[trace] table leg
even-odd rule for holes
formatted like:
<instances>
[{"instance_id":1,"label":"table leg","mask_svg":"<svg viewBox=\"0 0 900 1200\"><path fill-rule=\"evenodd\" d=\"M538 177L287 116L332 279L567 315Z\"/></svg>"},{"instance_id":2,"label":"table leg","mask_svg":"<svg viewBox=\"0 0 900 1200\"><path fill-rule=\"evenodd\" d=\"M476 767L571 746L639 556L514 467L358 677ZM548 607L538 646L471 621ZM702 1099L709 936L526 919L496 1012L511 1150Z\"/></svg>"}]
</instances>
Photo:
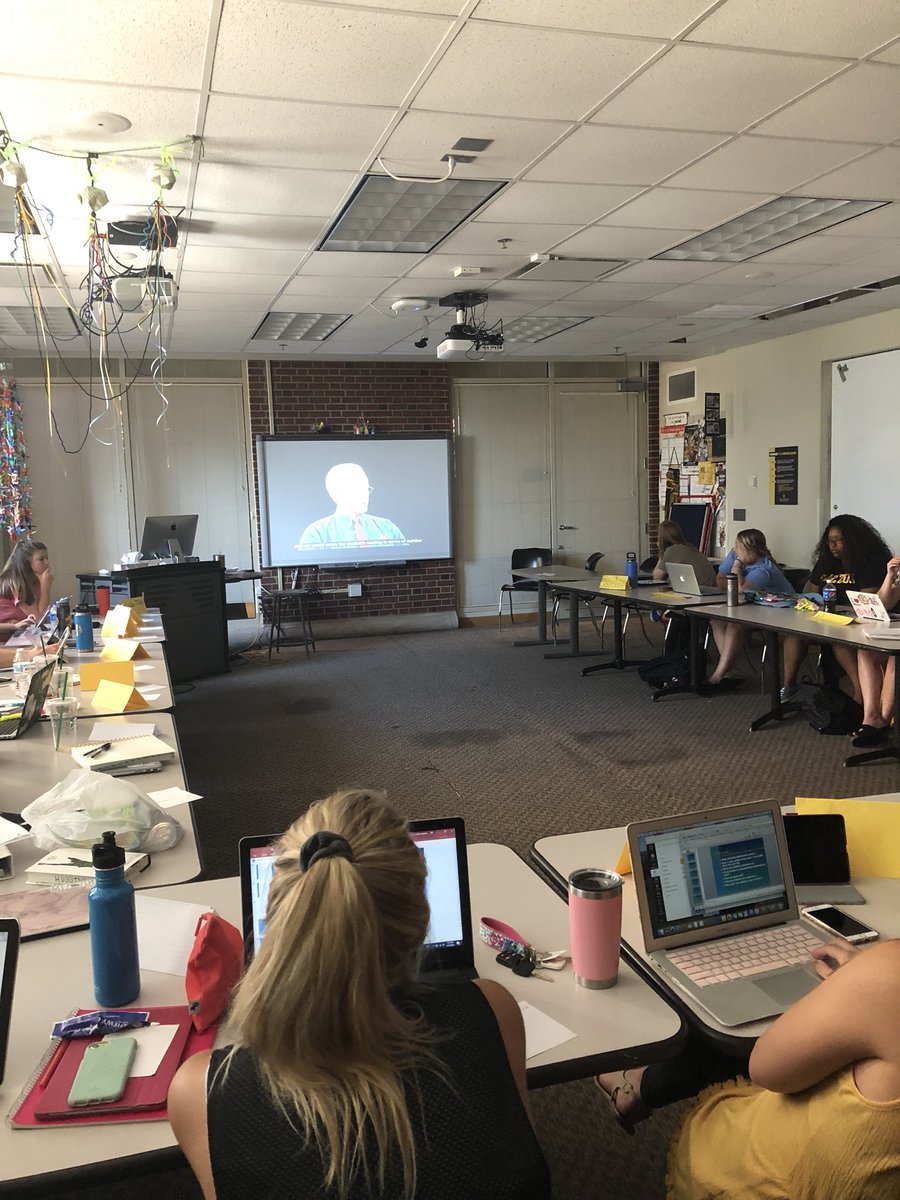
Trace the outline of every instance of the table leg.
<instances>
[{"instance_id":1,"label":"table leg","mask_svg":"<svg viewBox=\"0 0 900 1200\"><path fill-rule=\"evenodd\" d=\"M541 578L538 582L538 635L536 639L514 640L513 645L517 647L543 645L548 644L550 640L547 636L547 619L546 615L547 593L547 582Z\"/></svg>"},{"instance_id":2,"label":"table leg","mask_svg":"<svg viewBox=\"0 0 900 1200\"><path fill-rule=\"evenodd\" d=\"M898 655L893 655L895 663L895 671L893 705L892 741L886 745L866 751L851 755L842 763L845 767L850 768L878 761L900 761L900 664L897 660Z\"/></svg>"},{"instance_id":3,"label":"table leg","mask_svg":"<svg viewBox=\"0 0 900 1200\"><path fill-rule=\"evenodd\" d=\"M579 621L580 597L577 592L569 591L569 631L568 650L562 651L555 650L544 654L544 659L562 659L579 656L594 656L607 653L604 649L592 650L580 650L580 630Z\"/></svg>"},{"instance_id":4,"label":"table leg","mask_svg":"<svg viewBox=\"0 0 900 1200\"><path fill-rule=\"evenodd\" d=\"M785 715L802 710L802 702L794 701L783 703L780 698L782 667L780 638L778 632L773 630L766 630L764 635L766 643L766 655L764 670L768 678L769 692L771 704L769 711L752 721L750 727L751 732L757 731L770 721L782 719Z\"/></svg>"},{"instance_id":5,"label":"table leg","mask_svg":"<svg viewBox=\"0 0 900 1200\"><path fill-rule=\"evenodd\" d=\"M624 640L623 599L615 596L612 600L613 605L614 657L612 661L600 664L596 664L582 669L582 677L598 671L611 668L621 670L633 665L637 665L646 660L628 660L625 656Z\"/></svg>"}]
</instances>

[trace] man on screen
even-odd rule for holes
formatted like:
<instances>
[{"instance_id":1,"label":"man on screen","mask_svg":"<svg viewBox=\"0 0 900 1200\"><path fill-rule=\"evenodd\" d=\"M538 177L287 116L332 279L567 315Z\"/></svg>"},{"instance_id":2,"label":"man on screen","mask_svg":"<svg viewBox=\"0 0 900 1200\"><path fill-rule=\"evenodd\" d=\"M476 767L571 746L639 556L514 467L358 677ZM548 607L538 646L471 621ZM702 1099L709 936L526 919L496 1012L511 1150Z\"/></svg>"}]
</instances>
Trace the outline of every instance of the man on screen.
<instances>
[{"instance_id":1,"label":"man on screen","mask_svg":"<svg viewBox=\"0 0 900 1200\"><path fill-rule=\"evenodd\" d=\"M366 473L360 465L353 463L342 463L331 467L325 478L325 487L335 506L334 514L311 523L302 533L297 549L317 545L350 547L356 545L405 544L406 540L399 528L388 518L372 516L367 511L371 489Z\"/></svg>"}]
</instances>

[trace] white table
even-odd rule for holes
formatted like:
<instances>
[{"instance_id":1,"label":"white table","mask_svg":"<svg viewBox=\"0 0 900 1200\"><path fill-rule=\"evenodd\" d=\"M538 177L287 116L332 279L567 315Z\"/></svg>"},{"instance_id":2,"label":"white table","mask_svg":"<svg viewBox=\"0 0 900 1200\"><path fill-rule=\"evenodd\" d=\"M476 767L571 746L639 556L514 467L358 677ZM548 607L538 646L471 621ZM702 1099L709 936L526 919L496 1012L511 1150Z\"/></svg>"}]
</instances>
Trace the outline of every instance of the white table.
<instances>
[{"instance_id":1,"label":"white table","mask_svg":"<svg viewBox=\"0 0 900 1200\"><path fill-rule=\"evenodd\" d=\"M645 949L632 874L624 875L622 942L631 959L646 971L648 978L701 1030L712 1036L712 1040L731 1053L748 1054L753 1042L771 1022L767 1020L740 1026L738 1032L717 1022L688 995L672 987L655 969ZM535 842L531 857L553 888L565 887L565 882L572 871L587 866L613 869L628 839L624 827L545 837ZM900 937L900 879L861 879L854 876L853 883L865 898L866 907L852 910L885 937Z\"/></svg>"},{"instance_id":2,"label":"white table","mask_svg":"<svg viewBox=\"0 0 900 1200\"><path fill-rule=\"evenodd\" d=\"M477 966L483 977L500 980L514 994L578 1032L576 1038L528 1062L530 1087L674 1054L684 1036L681 1018L625 963L617 986L605 992L576 987L569 967L548 983L519 978L496 964L495 953L478 940L477 923L482 914L505 920L537 944L556 949L567 945L567 907L525 863L508 848L488 843L469 847L470 877ZM126 1164L132 1174L174 1165L181 1160L167 1121L91 1127L88 1134L84 1129L16 1130L0 1125L0 1193L4 1182L19 1181L37 1171L71 1173L53 1181L43 1176L34 1181L34 1194L81 1183L84 1168L114 1174ZM50 1025L73 1008L92 1004L88 933L79 932L22 945L5 1083L0 1088L0 1102L7 1113L48 1046ZM167 898L207 904L240 926L240 897L237 877L167 888L158 894ZM140 1003L155 1005L183 1003L184 991L182 978L143 971ZM155 1151L149 1162L131 1158ZM61 981L55 988L46 986L49 978Z\"/></svg>"},{"instance_id":3,"label":"white table","mask_svg":"<svg viewBox=\"0 0 900 1200\"><path fill-rule=\"evenodd\" d=\"M514 646L529 646L550 644L547 634L546 609L548 587L566 581L597 579L596 573L583 567L566 567L562 565L547 564L539 567L521 568L512 569L511 574L520 579L537 581L537 594L538 634L537 639L516 640Z\"/></svg>"}]
</instances>

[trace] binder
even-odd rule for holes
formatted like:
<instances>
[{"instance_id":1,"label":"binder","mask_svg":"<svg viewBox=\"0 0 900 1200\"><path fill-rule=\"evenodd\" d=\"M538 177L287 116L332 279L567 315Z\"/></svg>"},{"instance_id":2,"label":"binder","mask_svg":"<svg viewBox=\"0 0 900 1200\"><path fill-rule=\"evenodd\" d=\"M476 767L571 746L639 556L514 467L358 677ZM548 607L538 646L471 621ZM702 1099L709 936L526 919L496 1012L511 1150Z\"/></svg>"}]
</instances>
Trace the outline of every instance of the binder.
<instances>
[{"instance_id":1,"label":"binder","mask_svg":"<svg viewBox=\"0 0 900 1200\"><path fill-rule=\"evenodd\" d=\"M87 1107L69 1108L67 1099L70 1087L87 1046L101 1038L68 1040L55 1038L7 1116L7 1123L14 1129L117 1123L167 1119L166 1103L168 1088L179 1065L193 1054L212 1047L216 1031L215 1025L201 1033L194 1030L187 1004L152 1008L132 1006L135 1011L149 1011L151 1023L178 1026L177 1031L154 1076L130 1077L124 1094L118 1101ZM96 1009L78 1009L74 1015Z\"/></svg>"}]
</instances>

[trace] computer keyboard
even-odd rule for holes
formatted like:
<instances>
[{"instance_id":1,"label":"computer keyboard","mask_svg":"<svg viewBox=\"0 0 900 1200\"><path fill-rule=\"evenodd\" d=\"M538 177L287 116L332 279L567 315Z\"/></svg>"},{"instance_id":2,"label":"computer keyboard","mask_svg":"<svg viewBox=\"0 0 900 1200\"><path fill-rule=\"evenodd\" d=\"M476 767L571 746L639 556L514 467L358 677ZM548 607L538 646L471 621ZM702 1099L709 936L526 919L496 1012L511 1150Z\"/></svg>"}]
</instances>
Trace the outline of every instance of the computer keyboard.
<instances>
[{"instance_id":1,"label":"computer keyboard","mask_svg":"<svg viewBox=\"0 0 900 1200\"><path fill-rule=\"evenodd\" d=\"M779 968L808 962L811 948L821 944L821 939L800 923L762 930L738 937L731 937L697 946L667 952L668 960L700 987L764 973Z\"/></svg>"}]
</instances>

